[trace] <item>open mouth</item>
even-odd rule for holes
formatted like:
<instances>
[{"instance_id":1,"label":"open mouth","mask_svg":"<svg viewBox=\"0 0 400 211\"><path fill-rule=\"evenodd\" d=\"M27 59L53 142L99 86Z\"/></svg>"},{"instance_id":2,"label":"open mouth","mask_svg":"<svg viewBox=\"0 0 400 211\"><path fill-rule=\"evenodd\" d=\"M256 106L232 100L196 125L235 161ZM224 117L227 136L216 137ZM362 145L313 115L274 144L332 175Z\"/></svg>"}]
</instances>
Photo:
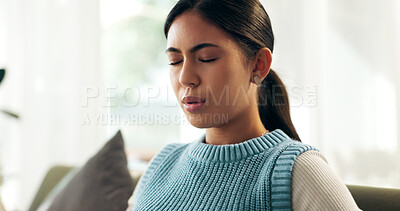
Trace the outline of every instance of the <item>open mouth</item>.
<instances>
[{"instance_id":1,"label":"open mouth","mask_svg":"<svg viewBox=\"0 0 400 211\"><path fill-rule=\"evenodd\" d=\"M206 101L205 99L199 97L191 96L185 96L182 101L184 109L189 112L193 112L197 111L203 106Z\"/></svg>"},{"instance_id":2,"label":"open mouth","mask_svg":"<svg viewBox=\"0 0 400 211\"><path fill-rule=\"evenodd\" d=\"M200 103L202 102L186 102L186 104L193 104Z\"/></svg>"},{"instance_id":3,"label":"open mouth","mask_svg":"<svg viewBox=\"0 0 400 211\"><path fill-rule=\"evenodd\" d=\"M184 107L186 111L191 112L193 112L197 111L202 107L204 103L202 102L186 102L188 103L184 103Z\"/></svg>"}]
</instances>

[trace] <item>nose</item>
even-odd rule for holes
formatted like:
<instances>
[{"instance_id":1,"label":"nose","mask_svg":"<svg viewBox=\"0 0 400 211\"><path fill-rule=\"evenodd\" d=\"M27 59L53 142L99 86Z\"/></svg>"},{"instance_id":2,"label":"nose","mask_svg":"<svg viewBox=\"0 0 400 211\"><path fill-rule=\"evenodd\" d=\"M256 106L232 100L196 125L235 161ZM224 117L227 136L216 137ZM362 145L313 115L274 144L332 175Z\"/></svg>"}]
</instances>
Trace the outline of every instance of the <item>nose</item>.
<instances>
[{"instance_id":1,"label":"nose","mask_svg":"<svg viewBox=\"0 0 400 211\"><path fill-rule=\"evenodd\" d=\"M200 83L200 79L196 71L196 69L195 65L190 64L190 62L184 62L179 78L179 82L182 86L192 88L197 87Z\"/></svg>"}]
</instances>

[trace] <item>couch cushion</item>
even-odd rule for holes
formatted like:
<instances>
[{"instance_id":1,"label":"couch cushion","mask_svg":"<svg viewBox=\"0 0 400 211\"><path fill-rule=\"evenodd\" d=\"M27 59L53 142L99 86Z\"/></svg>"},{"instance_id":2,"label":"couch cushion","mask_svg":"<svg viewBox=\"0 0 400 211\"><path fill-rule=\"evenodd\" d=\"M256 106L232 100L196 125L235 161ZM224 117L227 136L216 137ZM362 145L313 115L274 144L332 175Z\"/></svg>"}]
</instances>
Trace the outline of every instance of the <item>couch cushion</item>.
<instances>
[{"instance_id":1,"label":"couch cushion","mask_svg":"<svg viewBox=\"0 0 400 211\"><path fill-rule=\"evenodd\" d=\"M127 166L127 160L125 152L123 139L120 131L118 131L114 137L109 141L105 145L100 151L85 164L81 170L80 169L64 189L56 195L49 208L49 211L65 211L88 210L105 211L124 210L128 207L127 202L133 191L135 185L129 173Z\"/></svg>"}]
</instances>

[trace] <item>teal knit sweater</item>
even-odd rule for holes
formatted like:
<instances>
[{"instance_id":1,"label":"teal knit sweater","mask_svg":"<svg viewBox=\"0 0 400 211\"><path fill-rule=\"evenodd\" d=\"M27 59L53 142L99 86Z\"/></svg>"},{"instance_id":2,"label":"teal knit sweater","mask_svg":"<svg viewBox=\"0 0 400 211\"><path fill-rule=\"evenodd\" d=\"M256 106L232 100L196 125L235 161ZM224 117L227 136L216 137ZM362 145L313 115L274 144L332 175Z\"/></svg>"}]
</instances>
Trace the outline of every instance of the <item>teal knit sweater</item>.
<instances>
[{"instance_id":1,"label":"teal knit sweater","mask_svg":"<svg viewBox=\"0 0 400 211\"><path fill-rule=\"evenodd\" d=\"M227 210L231 211L236 210L291 210L291 174L295 159L302 153L316 148L291 139L279 128L262 136L251 139L238 144L214 145L203 143L202 139L186 144L170 144L163 148L152 160L140 180L134 200L133 210Z\"/></svg>"}]
</instances>

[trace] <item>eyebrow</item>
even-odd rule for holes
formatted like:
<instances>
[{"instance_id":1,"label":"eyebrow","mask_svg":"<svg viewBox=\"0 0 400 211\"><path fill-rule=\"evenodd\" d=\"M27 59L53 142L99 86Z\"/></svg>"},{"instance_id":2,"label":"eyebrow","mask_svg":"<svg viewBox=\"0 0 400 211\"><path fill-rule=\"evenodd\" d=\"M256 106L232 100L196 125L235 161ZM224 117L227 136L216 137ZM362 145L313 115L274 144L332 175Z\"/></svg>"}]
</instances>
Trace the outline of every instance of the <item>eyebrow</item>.
<instances>
[{"instance_id":1,"label":"eyebrow","mask_svg":"<svg viewBox=\"0 0 400 211\"><path fill-rule=\"evenodd\" d=\"M220 46L210 43L203 43L199 44L190 49L190 53L193 53L201 49L208 47L218 47ZM182 53L181 50L178 49L173 47L169 47L165 52L167 53L168 52L173 52Z\"/></svg>"}]
</instances>

